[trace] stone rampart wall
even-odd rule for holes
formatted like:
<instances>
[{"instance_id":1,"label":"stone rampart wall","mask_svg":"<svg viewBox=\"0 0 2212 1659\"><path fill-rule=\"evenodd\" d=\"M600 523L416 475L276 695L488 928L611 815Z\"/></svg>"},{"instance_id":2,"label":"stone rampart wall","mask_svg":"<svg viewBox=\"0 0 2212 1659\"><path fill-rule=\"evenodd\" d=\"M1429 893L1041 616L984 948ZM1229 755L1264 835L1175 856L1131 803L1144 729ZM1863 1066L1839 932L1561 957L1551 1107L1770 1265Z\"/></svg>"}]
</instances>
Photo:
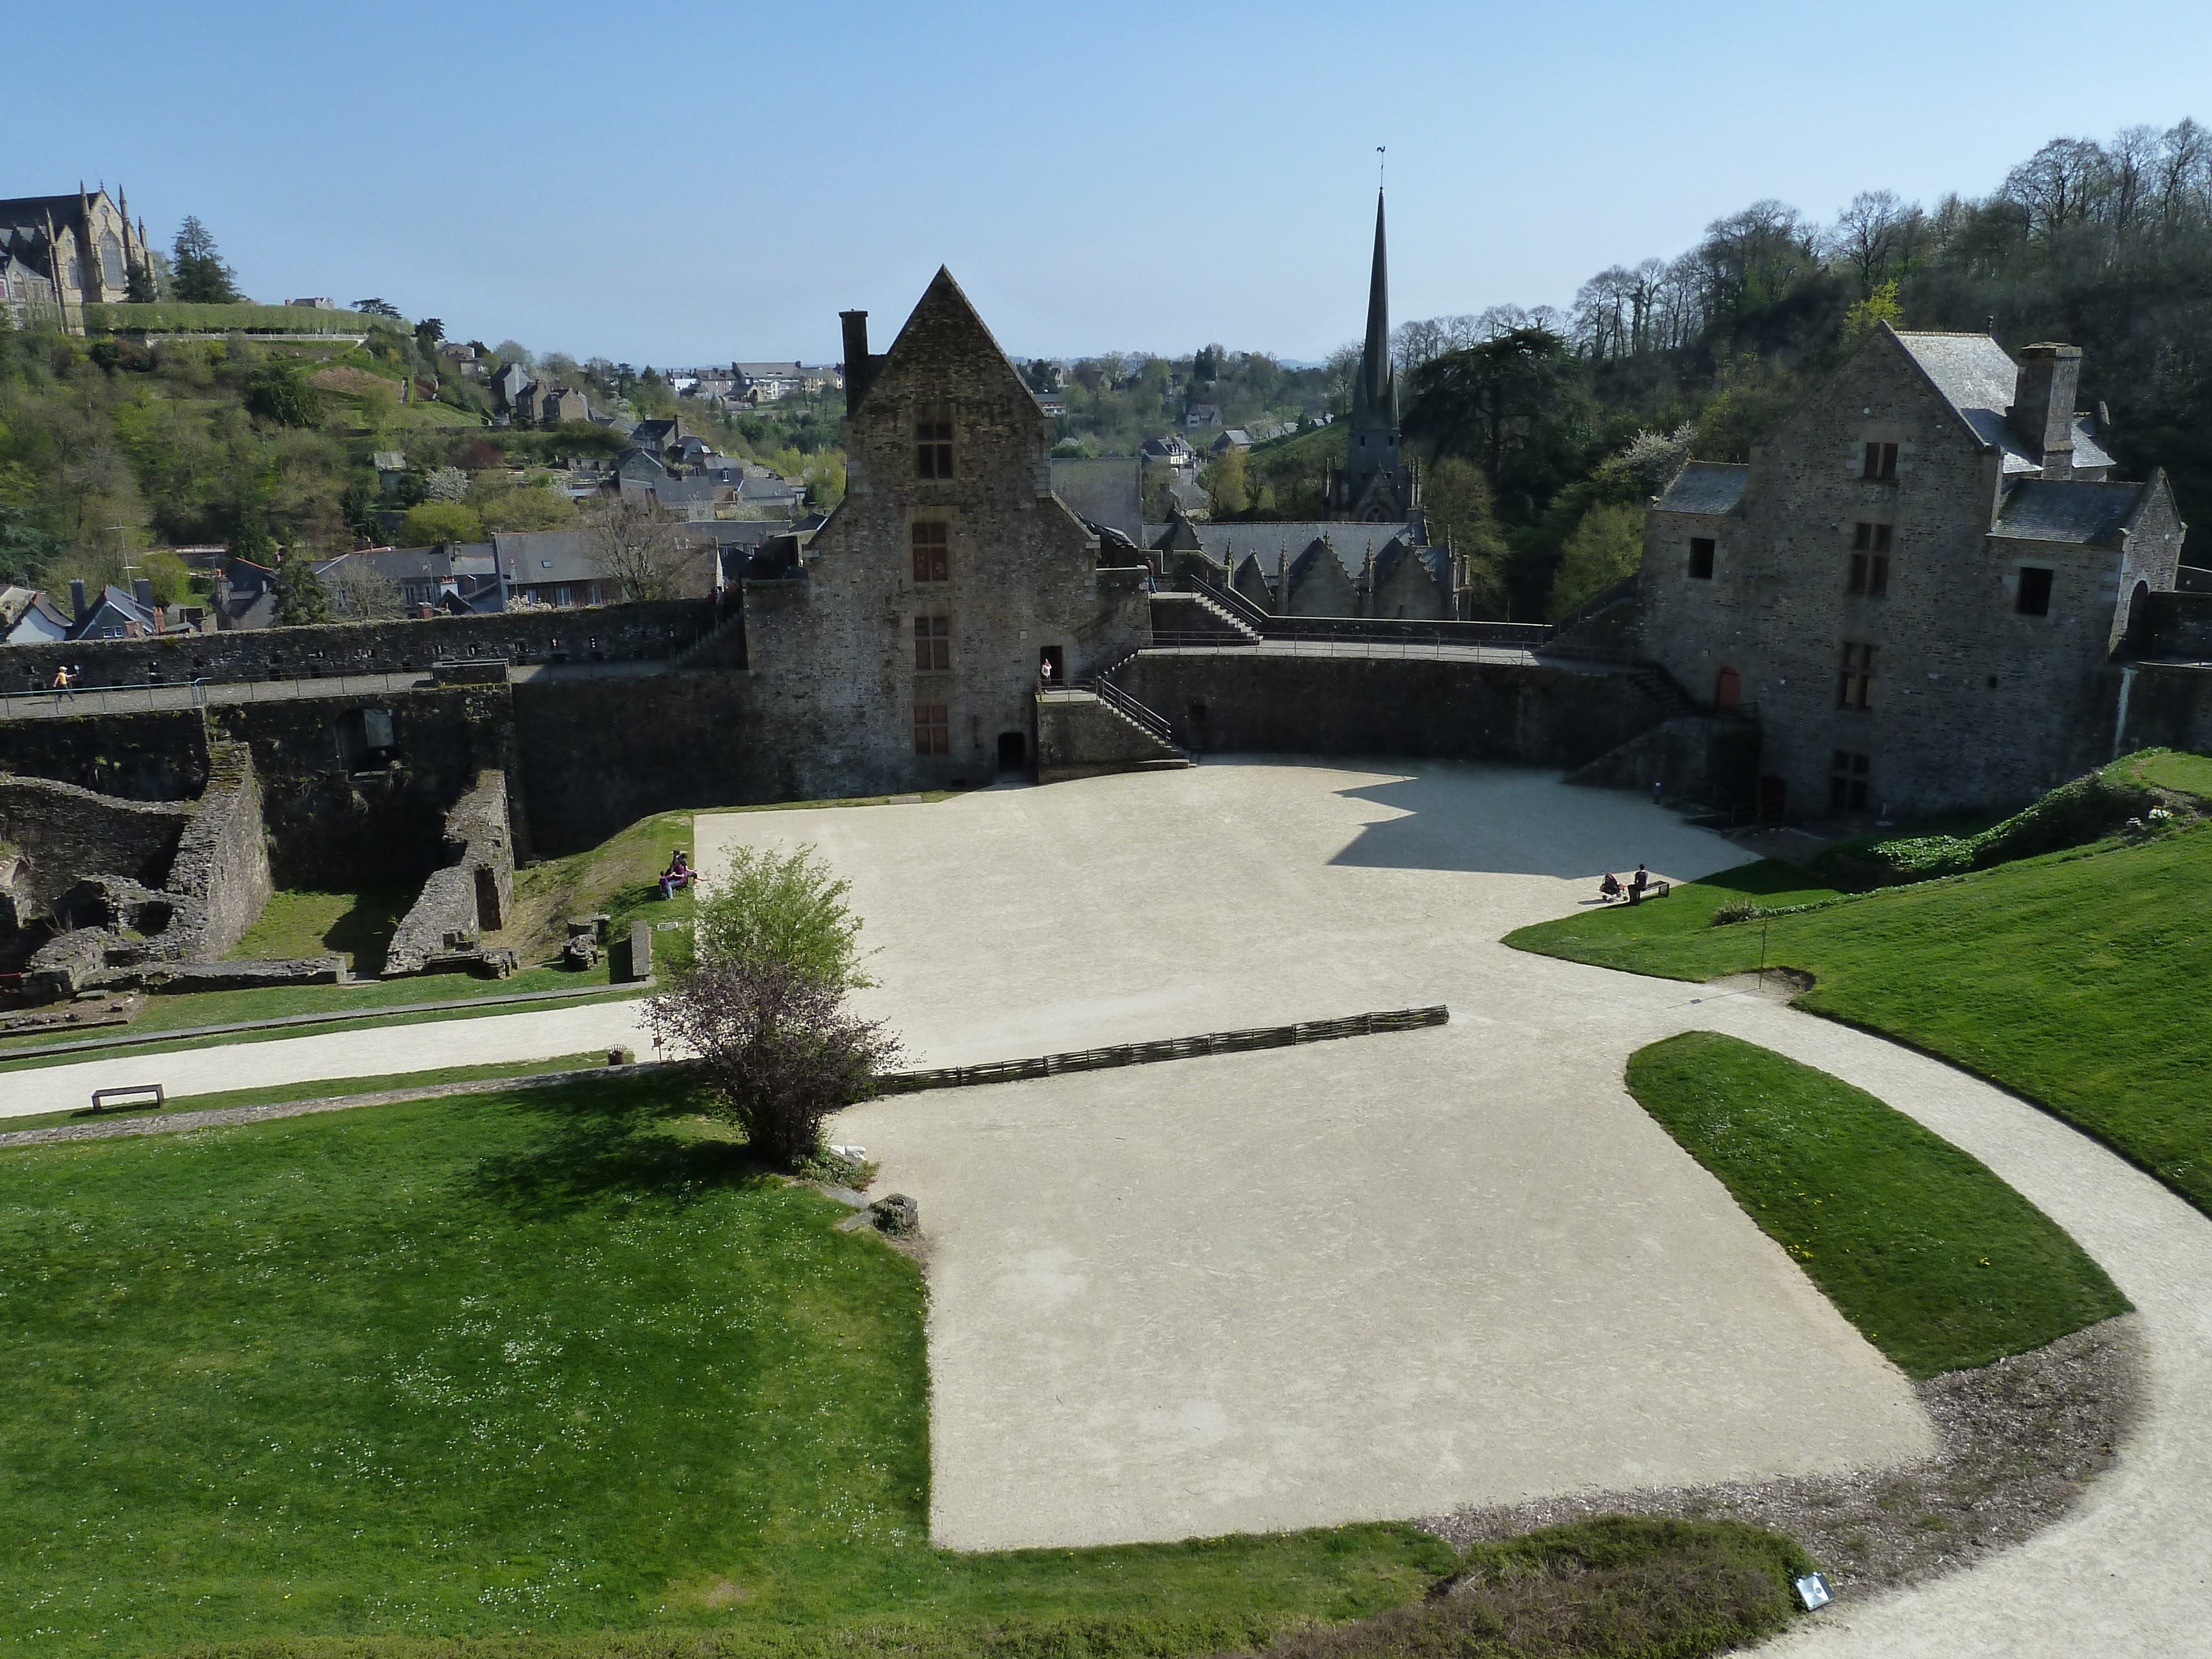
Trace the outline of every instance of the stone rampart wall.
<instances>
[{"instance_id":1,"label":"stone rampart wall","mask_svg":"<svg viewBox=\"0 0 2212 1659\"><path fill-rule=\"evenodd\" d=\"M1457 659L1294 656L1226 647L1219 652L1142 653L1115 677L1121 686L1168 720L1180 745L1202 751L1393 755L1497 761L1565 769L1578 768L1680 711L1652 686L1629 674L1545 665L1510 665Z\"/></svg>"},{"instance_id":2,"label":"stone rampart wall","mask_svg":"<svg viewBox=\"0 0 2212 1659\"><path fill-rule=\"evenodd\" d=\"M669 659L698 641L711 629L714 617L709 602L688 599L567 610L536 610L465 617L9 647L0 648L0 691L49 686L63 665L82 665L84 687L183 683L200 678L226 682L325 678L350 673L425 671L439 660L501 658L515 663L615 661Z\"/></svg>"},{"instance_id":3,"label":"stone rampart wall","mask_svg":"<svg viewBox=\"0 0 2212 1659\"><path fill-rule=\"evenodd\" d=\"M2144 637L2134 645L2140 654L2155 659L2202 662L2212 661L2212 592L2165 592L2147 594Z\"/></svg>"},{"instance_id":4,"label":"stone rampart wall","mask_svg":"<svg viewBox=\"0 0 2212 1659\"><path fill-rule=\"evenodd\" d=\"M82 715L0 721L0 775L13 774L71 783L105 795L145 801L187 801L197 798L207 785L206 737L199 714L187 710L122 714ZM0 647L1 654L21 647Z\"/></svg>"}]
</instances>

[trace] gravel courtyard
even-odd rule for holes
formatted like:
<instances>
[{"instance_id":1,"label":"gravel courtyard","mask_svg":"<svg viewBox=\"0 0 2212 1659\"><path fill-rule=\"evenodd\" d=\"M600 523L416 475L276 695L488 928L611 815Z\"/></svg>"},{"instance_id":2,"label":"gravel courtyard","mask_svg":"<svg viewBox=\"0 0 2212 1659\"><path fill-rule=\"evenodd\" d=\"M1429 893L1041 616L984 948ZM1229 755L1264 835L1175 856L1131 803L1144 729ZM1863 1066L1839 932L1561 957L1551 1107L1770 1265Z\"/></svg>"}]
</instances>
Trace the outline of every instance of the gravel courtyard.
<instances>
[{"instance_id":1,"label":"gravel courtyard","mask_svg":"<svg viewBox=\"0 0 2212 1659\"><path fill-rule=\"evenodd\" d=\"M1163 1539L1412 1515L1579 1487L1669 1485L1908 1462L1932 1443L1910 1389L1624 1093L1620 1067L1632 1048L1749 1000L1509 952L1500 934L1593 898L1598 872L1636 866L1686 879L1741 860L1735 848L1630 795L1567 787L1548 775L1460 764L1216 763L1186 772L981 793L938 804L700 817L695 839L710 872L737 840L815 843L853 884L881 987L860 1000L908 1038L913 1064L948 1064L1443 1001L1453 1012L1444 1029L884 1101L847 1114L837 1131L883 1162L883 1187L917 1196L931 1243L935 1537L975 1549Z\"/></svg>"}]
</instances>

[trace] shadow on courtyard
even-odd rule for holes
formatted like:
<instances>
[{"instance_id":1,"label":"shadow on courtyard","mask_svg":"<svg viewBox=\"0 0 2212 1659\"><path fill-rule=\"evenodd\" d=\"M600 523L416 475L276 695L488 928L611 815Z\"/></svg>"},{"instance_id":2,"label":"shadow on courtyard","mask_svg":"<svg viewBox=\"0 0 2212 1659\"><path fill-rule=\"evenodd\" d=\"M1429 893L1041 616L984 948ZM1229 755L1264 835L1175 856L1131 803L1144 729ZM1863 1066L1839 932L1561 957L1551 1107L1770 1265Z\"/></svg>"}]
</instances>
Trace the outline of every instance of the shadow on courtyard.
<instances>
[{"instance_id":1,"label":"shadow on courtyard","mask_svg":"<svg viewBox=\"0 0 2212 1659\"><path fill-rule=\"evenodd\" d=\"M1413 778L1397 775L1337 793L1347 799L1373 802L1405 815L1368 825L1329 861L1338 866L1511 874L1569 878L1633 869L1640 860L1659 867L1684 849L1684 838L1703 836L1637 798L1610 791L1566 787L1546 773L1439 766Z\"/></svg>"}]
</instances>

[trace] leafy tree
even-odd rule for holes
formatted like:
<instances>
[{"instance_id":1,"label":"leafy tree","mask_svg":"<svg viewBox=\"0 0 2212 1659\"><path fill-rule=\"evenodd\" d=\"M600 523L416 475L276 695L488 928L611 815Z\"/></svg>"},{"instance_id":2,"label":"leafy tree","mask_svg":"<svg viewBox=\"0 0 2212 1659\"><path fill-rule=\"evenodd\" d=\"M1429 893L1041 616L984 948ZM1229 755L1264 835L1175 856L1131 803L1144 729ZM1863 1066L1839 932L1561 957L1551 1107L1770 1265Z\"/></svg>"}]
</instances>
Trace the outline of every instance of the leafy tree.
<instances>
[{"instance_id":1,"label":"leafy tree","mask_svg":"<svg viewBox=\"0 0 2212 1659\"><path fill-rule=\"evenodd\" d=\"M435 318L427 318L416 325L414 333L417 343L426 353L434 350L444 340L445 333L441 319Z\"/></svg>"},{"instance_id":2,"label":"leafy tree","mask_svg":"<svg viewBox=\"0 0 2212 1659\"><path fill-rule=\"evenodd\" d=\"M1480 467L1463 456L1440 456L1425 469L1422 482L1422 495L1431 540L1466 558L1474 604L1483 611L1495 611L1503 598L1501 568L1507 550L1497 523L1488 482Z\"/></svg>"},{"instance_id":3,"label":"leafy tree","mask_svg":"<svg viewBox=\"0 0 2212 1659\"><path fill-rule=\"evenodd\" d=\"M407 509L401 534L407 545L422 546L441 542L474 542L484 539L484 526L476 509L462 502L427 501Z\"/></svg>"},{"instance_id":4,"label":"leafy tree","mask_svg":"<svg viewBox=\"0 0 2212 1659\"><path fill-rule=\"evenodd\" d=\"M1232 447L1218 454L1205 470L1202 481L1215 514L1224 517L1245 512L1250 504L1245 453Z\"/></svg>"},{"instance_id":5,"label":"leafy tree","mask_svg":"<svg viewBox=\"0 0 2212 1659\"><path fill-rule=\"evenodd\" d=\"M823 1123L832 1113L872 1094L877 1075L896 1058L901 1047L879 1022L863 1021L847 1009L842 988L781 958L704 957L672 969L670 988L646 1000L646 1022L659 1042L696 1055L722 1115L741 1127L756 1154L775 1168L795 1169L819 1156Z\"/></svg>"},{"instance_id":6,"label":"leafy tree","mask_svg":"<svg viewBox=\"0 0 2212 1659\"><path fill-rule=\"evenodd\" d=\"M425 501L451 502L466 500L471 491L471 480L467 471L459 467L443 467L431 471L424 480L423 495Z\"/></svg>"},{"instance_id":7,"label":"leafy tree","mask_svg":"<svg viewBox=\"0 0 2212 1659\"><path fill-rule=\"evenodd\" d=\"M191 571L179 555L166 549L155 549L145 553L137 560L138 573L150 582L155 603L165 606L182 602L192 592Z\"/></svg>"},{"instance_id":8,"label":"leafy tree","mask_svg":"<svg viewBox=\"0 0 2212 1659\"><path fill-rule=\"evenodd\" d=\"M1442 453L1462 454L1479 460L1510 516L1532 520L1560 487L1583 471L1594 420L1585 374L1563 337L1543 327L1526 327L1433 360L1413 375L1413 397L1404 419L1405 431Z\"/></svg>"},{"instance_id":9,"label":"leafy tree","mask_svg":"<svg viewBox=\"0 0 2212 1659\"><path fill-rule=\"evenodd\" d=\"M211 234L196 216L187 216L174 240L173 252L174 293L179 301L192 303L234 303L240 300L234 270L222 260Z\"/></svg>"},{"instance_id":10,"label":"leafy tree","mask_svg":"<svg viewBox=\"0 0 2212 1659\"><path fill-rule=\"evenodd\" d=\"M130 303L141 304L155 302L159 298L156 277L149 261L141 260L131 264L126 276L125 300Z\"/></svg>"},{"instance_id":11,"label":"leafy tree","mask_svg":"<svg viewBox=\"0 0 2212 1659\"><path fill-rule=\"evenodd\" d=\"M751 964L779 960L841 991L869 988L874 982L860 970L862 919L849 907L850 883L835 877L816 847L805 844L784 854L742 845L733 852L727 871L694 911L695 957Z\"/></svg>"},{"instance_id":12,"label":"leafy tree","mask_svg":"<svg viewBox=\"0 0 2212 1659\"><path fill-rule=\"evenodd\" d=\"M1601 504L1589 508L1565 541L1553 586L1550 611L1553 621L1564 617L1618 580L1641 566L1644 511L1639 506Z\"/></svg>"},{"instance_id":13,"label":"leafy tree","mask_svg":"<svg viewBox=\"0 0 2212 1659\"><path fill-rule=\"evenodd\" d=\"M295 550L280 556L273 591L276 597L271 624L277 626L300 626L325 623L331 620L329 599L306 554Z\"/></svg>"},{"instance_id":14,"label":"leafy tree","mask_svg":"<svg viewBox=\"0 0 2212 1659\"><path fill-rule=\"evenodd\" d=\"M342 520L347 530L356 538L374 542L380 535L380 526L377 514L380 492L378 485L362 479L353 479L347 483L340 497L339 507Z\"/></svg>"},{"instance_id":15,"label":"leafy tree","mask_svg":"<svg viewBox=\"0 0 2212 1659\"><path fill-rule=\"evenodd\" d=\"M565 492L551 487L523 486L492 489L480 492L476 506L487 531L540 531L575 527L577 511Z\"/></svg>"},{"instance_id":16,"label":"leafy tree","mask_svg":"<svg viewBox=\"0 0 2212 1659\"><path fill-rule=\"evenodd\" d=\"M351 309L362 314L404 322L404 316L398 309L382 298L370 298L354 301Z\"/></svg>"},{"instance_id":17,"label":"leafy tree","mask_svg":"<svg viewBox=\"0 0 2212 1659\"><path fill-rule=\"evenodd\" d=\"M228 545L228 555L268 568L275 568L278 556L276 544L269 529L264 514L257 507L240 514Z\"/></svg>"},{"instance_id":18,"label":"leafy tree","mask_svg":"<svg viewBox=\"0 0 2212 1659\"><path fill-rule=\"evenodd\" d=\"M28 508L0 502L0 580L33 586L45 568L60 556L62 544L41 528Z\"/></svg>"},{"instance_id":19,"label":"leafy tree","mask_svg":"<svg viewBox=\"0 0 2212 1659\"><path fill-rule=\"evenodd\" d=\"M245 404L251 412L289 427L307 428L319 425L324 413L319 392L308 381L303 364L288 356L274 356L252 374L246 388Z\"/></svg>"}]
</instances>

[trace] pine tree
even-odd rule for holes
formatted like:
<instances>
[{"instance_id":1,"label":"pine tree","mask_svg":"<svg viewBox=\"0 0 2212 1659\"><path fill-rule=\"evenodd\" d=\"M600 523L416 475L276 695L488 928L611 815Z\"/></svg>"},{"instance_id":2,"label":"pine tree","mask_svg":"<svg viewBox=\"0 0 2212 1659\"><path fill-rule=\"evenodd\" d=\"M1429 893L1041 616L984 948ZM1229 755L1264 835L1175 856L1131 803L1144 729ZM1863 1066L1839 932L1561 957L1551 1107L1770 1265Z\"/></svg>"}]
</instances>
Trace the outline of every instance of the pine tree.
<instances>
[{"instance_id":1,"label":"pine tree","mask_svg":"<svg viewBox=\"0 0 2212 1659\"><path fill-rule=\"evenodd\" d=\"M292 550L280 556L274 591L276 601L271 620L274 626L297 626L325 623L331 619L328 596L306 555Z\"/></svg>"},{"instance_id":2,"label":"pine tree","mask_svg":"<svg viewBox=\"0 0 2212 1659\"><path fill-rule=\"evenodd\" d=\"M174 291L179 301L194 303L236 303L241 297L235 285L235 273L221 258L211 234L196 216L187 216L173 243Z\"/></svg>"}]
</instances>

